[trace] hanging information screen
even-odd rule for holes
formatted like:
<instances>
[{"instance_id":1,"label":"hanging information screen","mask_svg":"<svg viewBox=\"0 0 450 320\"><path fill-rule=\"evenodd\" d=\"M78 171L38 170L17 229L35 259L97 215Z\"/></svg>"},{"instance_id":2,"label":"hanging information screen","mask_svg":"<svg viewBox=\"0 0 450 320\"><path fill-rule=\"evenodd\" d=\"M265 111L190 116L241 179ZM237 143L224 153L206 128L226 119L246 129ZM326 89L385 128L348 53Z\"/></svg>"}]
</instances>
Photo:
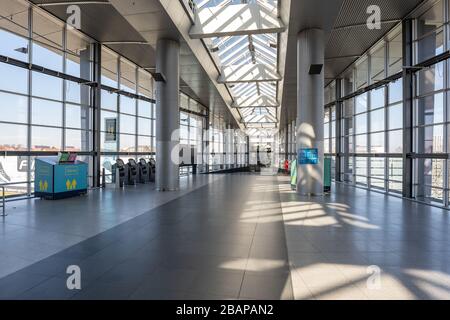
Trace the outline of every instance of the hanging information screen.
<instances>
[{"instance_id":1,"label":"hanging information screen","mask_svg":"<svg viewBox=\"0 0 450 320\"><path fill-rule=\"evenodd\" d=\"M303 148L299 149L298 154L299 164L302 165L313 164L317 164L319 163L318 154L318 149L316 148Z\"/></svg>"}]
</instances>

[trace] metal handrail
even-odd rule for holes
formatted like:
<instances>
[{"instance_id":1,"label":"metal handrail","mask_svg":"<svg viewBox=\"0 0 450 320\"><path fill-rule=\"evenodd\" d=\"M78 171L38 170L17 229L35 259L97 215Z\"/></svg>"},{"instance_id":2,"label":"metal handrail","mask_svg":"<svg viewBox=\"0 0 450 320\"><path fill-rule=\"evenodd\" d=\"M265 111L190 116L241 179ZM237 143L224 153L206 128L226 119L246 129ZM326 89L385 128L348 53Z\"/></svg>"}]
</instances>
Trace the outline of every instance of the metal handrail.
<instances>
[{"instance_id":1,"label":"metal handrail","mask_svg":"<svg viewBox=\"0 0 450 320\"><path fill-rule=\"evenodd\" d=\"M6 211L5 204L6 206L5 193L5 188L2 184L0 187L2 190L2 214L0 215L1 217L5 217L7 216Z\"/></svg>"},{"instance_id":2,"label":"metal handrail","mask_svg":"<svg viewBox=\"0 0 450 320\"><path fill-rule=\"evenodd\" d=\"M1 204L1 206L0 206L2 210L0 216L1 217L5 217L7 216L6 211L6 195L5 188L8 186L14 185L21 184L33 183L35 181L21 181L17 182L13 182L5 183L0 184L0 187L2 191Z\"/></svg>"}]
</instances>

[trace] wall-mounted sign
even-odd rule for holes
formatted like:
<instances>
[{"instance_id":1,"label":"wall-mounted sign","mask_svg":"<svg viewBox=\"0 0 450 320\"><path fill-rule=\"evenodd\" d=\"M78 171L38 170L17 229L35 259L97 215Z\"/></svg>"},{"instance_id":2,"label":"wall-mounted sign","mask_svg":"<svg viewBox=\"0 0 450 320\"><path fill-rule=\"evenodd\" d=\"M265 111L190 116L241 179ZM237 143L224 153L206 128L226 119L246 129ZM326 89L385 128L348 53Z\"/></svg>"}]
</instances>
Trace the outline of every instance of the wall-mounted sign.
<instances>
[{"instance_id":1,"label":"wall-mounted sign","mask_svg":"<svg viewBox=\"0 0 450 320\"><path fill-rule=\"evenodd\" d=\"M117 141L117 119L115 118L105 118L105 142L113 142Z\"/></svg>"},{"instance_id":2,"label":"wall-mounted sign","mask_svg":"<svg viewBox=\"0 0 450 320\"><path fill-rule=\"evenodd\" d=\"M300 148L298 152L298 160L300 165L313 164L318 164L319 162L318 153L318 149L316 148Z\"/></svg>"}]
</instances>

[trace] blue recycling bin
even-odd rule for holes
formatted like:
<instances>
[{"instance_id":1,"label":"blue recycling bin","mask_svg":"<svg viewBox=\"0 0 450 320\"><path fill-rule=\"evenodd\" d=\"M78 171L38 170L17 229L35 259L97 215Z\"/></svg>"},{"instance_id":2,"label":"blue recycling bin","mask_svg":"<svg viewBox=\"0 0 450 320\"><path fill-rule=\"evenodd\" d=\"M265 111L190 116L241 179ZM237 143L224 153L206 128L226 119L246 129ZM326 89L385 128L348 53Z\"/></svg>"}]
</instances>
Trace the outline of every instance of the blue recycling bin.
<instances>
[{"instance_id":1,"label":"blue recycling bin","mask_svg":"<svg viewBox=\"0 0 450 320\"><path fill-rule=\"evenodd\" d=\"M38 157L35 161L35 173L34 184L35 196L47 199L60 199L79 195L87 193L88 183L88 166L86 162L76 161L73 163L58 163L58 157Z\"/></svg>"}]
</instances>

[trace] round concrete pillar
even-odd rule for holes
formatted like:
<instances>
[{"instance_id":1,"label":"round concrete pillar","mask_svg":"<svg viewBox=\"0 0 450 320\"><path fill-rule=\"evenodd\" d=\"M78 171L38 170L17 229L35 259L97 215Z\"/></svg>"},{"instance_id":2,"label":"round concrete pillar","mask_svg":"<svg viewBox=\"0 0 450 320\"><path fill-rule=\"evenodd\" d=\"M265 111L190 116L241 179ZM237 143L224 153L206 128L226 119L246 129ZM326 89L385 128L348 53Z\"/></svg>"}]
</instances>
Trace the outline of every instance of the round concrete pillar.
<instances>
[{"instance_id":1,"label":"round concrete pillar","mask_svg":"<svg viewBox=\"0 0 450 320\"><path fill-rule=\"evenodd\" d=\"M324 32L320 29L308 29L300 32L297 37L297 108L296 131L297 173L297 193L304 195L322 195L323 191L324 125L324 72L323 68L324 62ZM318 161L316 164L304 163L299 158L299 153L313 153L317 148ZM316 65L321 65L322 69L319 74L312 72Z\"/></svg>"},{"instance_id":2,"label":"round concrete pillar","mask_svg":"<svg viewBox=\"0 0 450 320\"><path fill-rule=\"evenodd\" d=\"M157 159L156 176L156 189L159 191L173 191L179 189L179 166L178 162L179 150L179 58L180 45L177 41L165 39L161 39L157 41L156 58L156 72L161 74L166 80L156 82L156 155Z\"/></svg>"}]
</instances>

